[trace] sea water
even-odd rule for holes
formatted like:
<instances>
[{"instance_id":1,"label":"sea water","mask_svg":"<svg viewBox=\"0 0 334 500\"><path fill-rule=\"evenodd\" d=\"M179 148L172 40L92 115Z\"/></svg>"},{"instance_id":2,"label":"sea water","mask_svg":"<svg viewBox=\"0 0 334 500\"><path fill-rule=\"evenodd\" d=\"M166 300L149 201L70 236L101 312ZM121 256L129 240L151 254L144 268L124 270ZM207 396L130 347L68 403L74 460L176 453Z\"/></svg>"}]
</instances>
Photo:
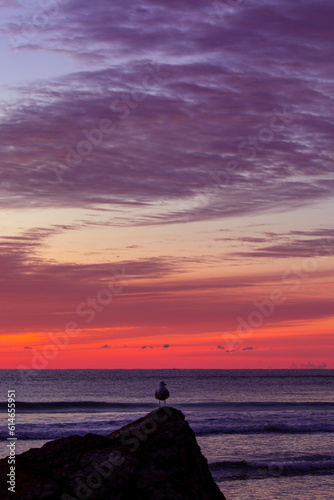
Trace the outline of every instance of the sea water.
<instances>
[{"instance_id":1,"label":"sea water","mask_svg":"<svg viewBox=\"0 0 334 500\"><path fill-rule=\"evenodd\" d=\"M334 500L334 370L172 370L35 370L33 381L22 372L14 370L0 370L0 408L2 415L0 434L0 458L7 456L7 389L15 389L17 402L17 453L43 445L46 441L75 434L82 435L91 432L104 435L146 414L157 406L154 391L160 380L164 380L170 392L168 404L181 410L196 434L198 443L207 459L214 478L228 500Z\"/></svg>"}]
</instances>

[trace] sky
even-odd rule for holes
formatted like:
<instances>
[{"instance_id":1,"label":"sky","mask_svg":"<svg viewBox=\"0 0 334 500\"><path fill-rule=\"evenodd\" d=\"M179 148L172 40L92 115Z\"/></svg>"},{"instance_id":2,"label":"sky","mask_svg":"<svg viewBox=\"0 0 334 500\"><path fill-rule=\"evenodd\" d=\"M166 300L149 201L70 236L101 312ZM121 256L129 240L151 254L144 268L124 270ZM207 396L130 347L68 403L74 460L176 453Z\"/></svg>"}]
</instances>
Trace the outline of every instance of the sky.
<instances>
[{"instance_id":1,"label":"sky","mask_svg":"<svg viewBox=\"0 0 334 500\"><path fill-rule=\"evenodd\" d=\"M0 348L1 368L334 368L333 257L334 253L333 96L334 3L330 0L292 2L285 0L168 0L95 0L0 0L0 53L3 67L0 76L0 296Z\"/></svg>"}]
</instances>

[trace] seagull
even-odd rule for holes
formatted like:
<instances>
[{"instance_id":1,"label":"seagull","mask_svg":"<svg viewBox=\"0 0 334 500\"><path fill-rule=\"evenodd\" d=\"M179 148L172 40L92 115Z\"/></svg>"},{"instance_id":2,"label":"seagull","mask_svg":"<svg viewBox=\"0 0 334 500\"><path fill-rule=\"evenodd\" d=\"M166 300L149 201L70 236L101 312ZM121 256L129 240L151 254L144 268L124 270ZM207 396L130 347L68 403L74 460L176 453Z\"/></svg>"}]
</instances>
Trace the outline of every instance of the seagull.
<instances>
[{"instance_id":1,"label":"seagull","mask_svg":"<svg viewBox=\"0 0 334 500\"><path fill-rule=\"evenodd\" d=\"M159 384L159 388L155 391L155 398L159 400L159 408L160 406L160 402L163 401L164 401L166 407L166 400L169 396L170 394L167 388L166 387L166 383L163 381L162 380Z\"/></svg>"}]
</instances>

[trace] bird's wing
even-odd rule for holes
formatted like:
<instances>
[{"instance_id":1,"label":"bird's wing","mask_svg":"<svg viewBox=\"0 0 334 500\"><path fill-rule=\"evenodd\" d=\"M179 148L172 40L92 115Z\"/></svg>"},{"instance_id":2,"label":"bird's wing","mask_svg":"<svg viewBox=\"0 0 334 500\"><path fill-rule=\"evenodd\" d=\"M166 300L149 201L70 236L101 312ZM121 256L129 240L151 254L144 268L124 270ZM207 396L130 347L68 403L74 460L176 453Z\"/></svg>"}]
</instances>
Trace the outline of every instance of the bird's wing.
<instances>
[{"instance_id":1,"label":"bird's wing","mask_svg":"<svg viewBox=\"0 0 334 500\"><path fill-rule=\"evenodd\" d=\"M158 392L159 391L155 390L155 398L158 399L159 399L158 396Z\"/></svg>"}]
</instances>

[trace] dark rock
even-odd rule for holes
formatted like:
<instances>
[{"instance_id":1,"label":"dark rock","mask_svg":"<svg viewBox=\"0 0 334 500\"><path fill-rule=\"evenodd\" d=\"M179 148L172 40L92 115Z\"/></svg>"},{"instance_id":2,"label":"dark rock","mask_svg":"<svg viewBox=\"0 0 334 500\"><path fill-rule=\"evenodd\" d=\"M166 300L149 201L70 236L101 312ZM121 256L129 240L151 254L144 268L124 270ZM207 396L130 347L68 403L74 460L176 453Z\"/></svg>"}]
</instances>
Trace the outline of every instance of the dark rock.
<instances>
[{"instance_id":1,"label":"dark rock","mask_svg":"<svg viewBox=\"0 0 334 500\"><path fill-rule=\"evenodd\" d=\"M8 492L7 476L9 469L7 459L0 460L0 499L5 500L9 499L32 500L205 500L225 500L209 471L207 461L201 452L193 432L180 411L170 407L164 407L155 410L144 417L104 437L93 434L82 436L73 436L49 442L39 449L32 449L16 457L16 494Z\"/></svg>"}]
</instances>

